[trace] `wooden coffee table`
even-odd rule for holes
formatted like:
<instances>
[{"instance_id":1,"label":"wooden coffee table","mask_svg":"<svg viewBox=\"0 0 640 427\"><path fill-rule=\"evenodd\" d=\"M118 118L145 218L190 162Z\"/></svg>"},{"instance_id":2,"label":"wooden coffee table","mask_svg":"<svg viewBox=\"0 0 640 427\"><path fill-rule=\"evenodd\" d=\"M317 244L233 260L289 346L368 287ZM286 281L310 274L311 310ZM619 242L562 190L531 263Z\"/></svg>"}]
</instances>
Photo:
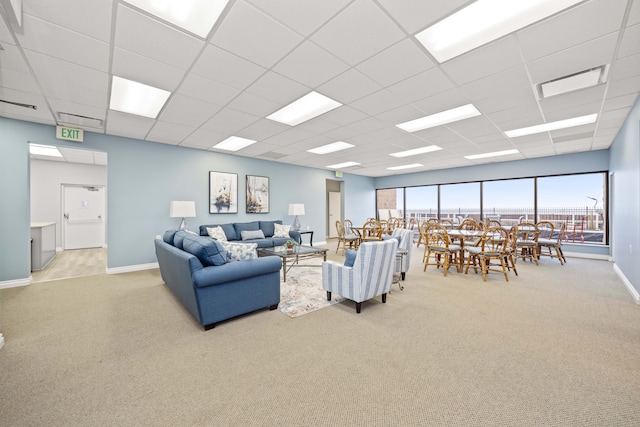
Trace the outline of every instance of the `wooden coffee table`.
<instances>
[{"instance_id":1,"label":"wooden coffee table","mask_svg":"<svg viewBox=\"0 0 640 427\"><path fill-rule=\"evenodd\" d=\"M293 266L306 267L318 267L317 265L299 264L300 260L322 256L324 261L326 261L328 249L319 248L310 246L298 245L289 250L284 246L278 246L266 248L258 248L257 250L258 256L278 256L281 258L283 265L283 282L286 282L286 274Z\"/></svg>"}]
</instances>

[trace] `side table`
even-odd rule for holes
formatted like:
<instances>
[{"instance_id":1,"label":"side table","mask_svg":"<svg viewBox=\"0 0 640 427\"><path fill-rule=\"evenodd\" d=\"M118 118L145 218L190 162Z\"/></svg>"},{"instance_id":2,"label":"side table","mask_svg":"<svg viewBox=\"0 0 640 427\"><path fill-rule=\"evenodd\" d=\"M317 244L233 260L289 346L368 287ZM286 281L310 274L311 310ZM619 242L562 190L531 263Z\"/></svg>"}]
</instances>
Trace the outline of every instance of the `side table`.
<instances>
[{"instance_id":1,"label":"side table","mask_svg":"<svg viewBox=\"0 0 640 427\"><path fill-rule=\"evenodd\" d=\"M306 234L310 234L310 246L313 246L312 240L313 242L313 237L314 231L312 230L300 230L299 232L301 235Z\"/></svg>"}]
</instances>

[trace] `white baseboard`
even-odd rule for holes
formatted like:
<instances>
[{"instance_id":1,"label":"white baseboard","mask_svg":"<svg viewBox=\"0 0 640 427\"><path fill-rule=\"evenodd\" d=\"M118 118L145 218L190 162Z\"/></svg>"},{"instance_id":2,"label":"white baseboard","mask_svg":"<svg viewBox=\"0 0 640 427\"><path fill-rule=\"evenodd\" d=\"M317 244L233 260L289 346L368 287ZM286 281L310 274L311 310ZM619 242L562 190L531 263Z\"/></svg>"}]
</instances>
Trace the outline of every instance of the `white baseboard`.
<instances>
[{"instance_id":1,"label":"white baseboard","mask_svg":"<svg viewBox=\"0 0 640 427\"><path fill-rule=\"evenodd\" d=\"M614 263L613 267L615 272L622 281L636 303L636 304L640 305L640 293L637 291L617 265Z\"/></svg>"},{"instance_id":2,"label":"white baseboard","mask_svg":"<svg viewBox=\"0 0 640 427\"><path fill-rule=\"evenodd\" d=\"M566 257L575 258L592 259L608 261L612 261L611 257L607 254L600 254L580 253L564 252L564 253Z\"/></svg>"},{"instance_id":3,"label":"white baseboard","mask_svg":"<svg viewBox=\"0 0 640 427\"><path fill-rule=\"evenodd\" d=\"M31 276L28 278L24 279L20 279L0 282L0 289L4 289L8 288L19 287L29 285L32 283L32 278Z\"/></svg>"},{"instance_id":4,"label":"white baseboard","mask_svg":"<svg viewBox=\"0 0 640 427\"><path fill-rule=\"evenodd\" d=\"M147 270L159 268L159 265L156 261L155 263L143 264L112 268L106 268L106 274L117 274L131 272Z\"/></svg>"}]
</instances>

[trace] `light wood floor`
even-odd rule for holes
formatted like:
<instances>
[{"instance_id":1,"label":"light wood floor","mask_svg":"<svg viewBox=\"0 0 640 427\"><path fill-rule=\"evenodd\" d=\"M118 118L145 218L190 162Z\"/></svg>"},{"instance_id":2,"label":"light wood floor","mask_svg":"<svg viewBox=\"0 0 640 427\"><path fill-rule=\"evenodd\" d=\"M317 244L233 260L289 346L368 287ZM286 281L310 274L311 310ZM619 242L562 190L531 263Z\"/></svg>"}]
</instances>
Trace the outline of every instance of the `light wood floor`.
<instances>
[{"instance_id":1,"label":"light wood floor","mask_svg":"<svg viewBox=\"0 0 640 427\"><path fill-rule=\"evenodd\" d=\"M107 248L92 248L90 249L85 249L67 250L57 253L55 258L51 262L44 270L32 272L32 282L41 282L66 278L86 276L105 273L107 264Z\"/></svg>"}]
</instances>

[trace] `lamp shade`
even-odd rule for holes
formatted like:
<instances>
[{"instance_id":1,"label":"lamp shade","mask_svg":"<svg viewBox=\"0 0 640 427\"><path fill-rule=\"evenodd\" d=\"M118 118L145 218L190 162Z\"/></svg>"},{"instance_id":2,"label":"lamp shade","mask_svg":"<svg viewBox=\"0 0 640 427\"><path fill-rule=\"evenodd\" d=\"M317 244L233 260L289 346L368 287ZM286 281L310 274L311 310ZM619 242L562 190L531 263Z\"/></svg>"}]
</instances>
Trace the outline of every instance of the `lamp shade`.
<instances>
[{"instance_id":1,"label":"lamp shade","mask_svg":"<svg viewBox=\"0 0 640 427\"><path fill-rule=\"evenodd\" d=\"M305 215L305 213L304 204L289 204L288 214L291 215Z\"/></svg>"},{"instance_id":2,"label":"lamp shade","mask_svg":"<svg viewBox=\"0 0 640 427\"><path fill-rule=\"evenodd\" d=\"M196 217L196 210L194 201L171 201L170 206L170 218L185 218Z\"/></svg>"}]
</instances>

